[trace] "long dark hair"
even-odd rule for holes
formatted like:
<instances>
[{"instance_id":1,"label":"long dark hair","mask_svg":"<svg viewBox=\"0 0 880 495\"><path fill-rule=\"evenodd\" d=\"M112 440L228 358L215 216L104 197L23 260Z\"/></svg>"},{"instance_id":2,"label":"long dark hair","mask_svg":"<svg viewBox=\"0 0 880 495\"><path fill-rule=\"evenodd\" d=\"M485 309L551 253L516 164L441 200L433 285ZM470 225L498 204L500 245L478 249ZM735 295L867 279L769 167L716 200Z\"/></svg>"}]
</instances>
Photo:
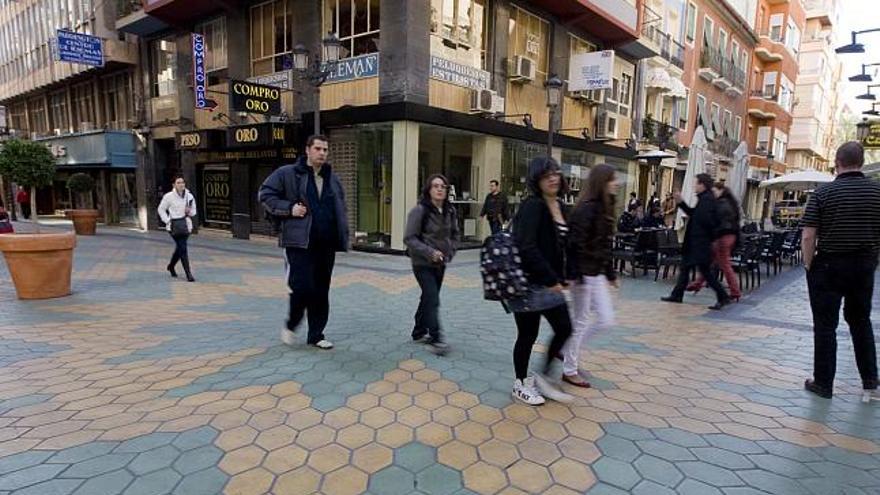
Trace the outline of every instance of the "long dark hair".
<instances>
[{"instance_id":1,"label":"long dark hair","mask_svg":"<svg viewBox=\"0 0 880 495\"><path fill-rule=\"evenodd\" d=\"M420 202L428 207L433 205L431 197L432 182L438 178L442 180L447 188L447 191L442 208L445 215L452 207L449 197L449 189L450 184L448 179L443 174L432 174L426 181L422 189Z\"/></svg>"},{"instance_id":2,"label":"long dark hair","mask_svg":"<svg viewBox=\"0 0 880 495\"><path fill-rule=\"evenodd\" d=\"M568 184L564 177L561 176L561 167L554 158L545 156L539 156L532 159L528 165L527 174L527 185L531 194L536 197L541 198L543 193L540 188L540 180L546 175L552 172L560 173L560 189L556 196L561 197L568 193Z\"/></svg>"},{"instance_id":3,"label":"long dark hair","mask_svg":"<svg viewBox=\"0 0 880 495\"><path fill-rule=\"evenodd\" d=\"M614 180L616 171L614 167L607 164L603 163L596 166L591 170L587 180L586 185L578 198L579 202L588 201L597 201L601 203L604 209L603 213L609 219L613 220L614 197L609 190L609 183Z\"/></svg>"}]
</instances>

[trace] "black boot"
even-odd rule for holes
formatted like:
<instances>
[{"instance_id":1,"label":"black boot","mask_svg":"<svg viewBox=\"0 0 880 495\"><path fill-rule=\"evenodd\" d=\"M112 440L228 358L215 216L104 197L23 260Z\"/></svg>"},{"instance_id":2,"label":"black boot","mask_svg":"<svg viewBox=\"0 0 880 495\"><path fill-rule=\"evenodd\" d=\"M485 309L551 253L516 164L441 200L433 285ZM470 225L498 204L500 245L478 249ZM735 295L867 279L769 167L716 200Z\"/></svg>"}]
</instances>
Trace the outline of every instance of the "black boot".
<instances>
[{"instance_id":1,"label":"black boot","mask_svg":"<svg viewBox=\"0 0 880 495\"><path fill-rule=\"evenodd\" d=\"M169 264L166 269L168 269L167 270L173 278L177 278L178 276L174 266L171 264Z\"/></svg>"},{"instance_id":2,"label":"black boot","mask_svg":"<svg viewBox=\"0 0 880 495\"><path fill-rule=\"evenodd\" d=\"M189 263L188 256L186 256L181 258L182 265L183 265L186 276L187 281L190 282L195 282L195 279L192 274Z\"/></svg>"}]
</instances>

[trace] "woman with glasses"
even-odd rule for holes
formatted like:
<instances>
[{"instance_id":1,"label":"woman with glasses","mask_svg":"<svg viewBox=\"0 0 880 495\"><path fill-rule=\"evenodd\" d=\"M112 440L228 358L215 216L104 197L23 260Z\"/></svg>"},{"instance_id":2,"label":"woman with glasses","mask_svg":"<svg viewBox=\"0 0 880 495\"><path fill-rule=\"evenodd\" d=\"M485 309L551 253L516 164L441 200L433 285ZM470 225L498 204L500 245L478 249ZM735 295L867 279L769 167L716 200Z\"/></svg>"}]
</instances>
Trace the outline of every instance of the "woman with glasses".
<instances>
[{"instance_id":1,"label":"woman with glasses","mask_svg":"<svg viewBox=\"0 0 880 495\"><path fill-rule=\"evenodd\" d=\"M455 255L455 243L458 238L458 224L455 210L448 198L449 183L445 176L436 173L428 179L422 191L420 202L409 212L404 238L408 254L411 258L414 275L421 289L420 302L414 318L415 322L412 334L413 341L422 341L430 346L432 352L438 355L444 355L448 349L441 327L439 318L440 294L446 267Z\"/></svg>"},{"instance_id":2,"label":"woman with glasses","mask_svg":"<svg viewBox=\"0 0 880 495\"><path fill-rule=\"evenodd\" d=\"M560 173L560 167L553 158L539 157L531 161L528 168L528 186L530 194L522 203L514 222L514 236L521 260L521 266L526 275L530 289L529 294L523 298L510 301L507 305L514 313L518 334L514 349L513 357L516 377L512 394L515 399L529 405L542 405L545 401L544 396L552 400L565 402L571 400L571 396L562 392L550 377L553 360L559 356L572 331L568 307L563 293L565 276L564 257L569 230L561 197L566 193L567 186ZM541 316L546 319L554 331L541 372L533 377L528 376L530 356L539 331Z\"/></svg>"}]
</instances>

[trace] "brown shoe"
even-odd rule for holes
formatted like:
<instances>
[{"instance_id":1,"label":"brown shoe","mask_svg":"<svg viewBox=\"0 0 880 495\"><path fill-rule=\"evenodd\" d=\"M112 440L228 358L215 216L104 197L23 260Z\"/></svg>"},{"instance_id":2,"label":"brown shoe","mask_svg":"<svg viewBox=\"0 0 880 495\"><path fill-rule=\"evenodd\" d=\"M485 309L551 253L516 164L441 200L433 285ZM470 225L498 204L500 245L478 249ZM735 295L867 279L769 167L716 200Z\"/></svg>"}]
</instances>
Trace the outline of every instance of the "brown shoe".
<instances>
[{"instance_id":1,"label":"brown shoe","mask_svg":"<svg viewBox=\"0 0 880 495\"><path fill-rule=\"evenodd\" d=\"M589 388L591 387L590 383L577 374L573 375L569 375L563 374L562 379L565 382L580 388Z\"/></svg>"}]
</instances>

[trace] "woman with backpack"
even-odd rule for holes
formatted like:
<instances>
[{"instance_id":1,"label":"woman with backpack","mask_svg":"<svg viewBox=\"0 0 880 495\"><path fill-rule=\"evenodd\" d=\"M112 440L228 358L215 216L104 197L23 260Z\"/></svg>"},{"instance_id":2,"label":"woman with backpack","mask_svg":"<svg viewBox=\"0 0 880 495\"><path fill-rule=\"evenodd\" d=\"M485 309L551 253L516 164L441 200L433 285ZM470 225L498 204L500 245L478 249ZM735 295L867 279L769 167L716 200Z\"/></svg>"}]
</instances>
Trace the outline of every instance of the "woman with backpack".
<instances>
[{"instance_id":1,"label":"woman with backpack","mask_svg":"<svg viewBox=\"0 0 880 495\"><path fill-rule=\"evenodd\" d=\"M568 278L571 282L574 326L572 335L564 350L563 381L578 387L587 388L591 385L579 372L578 361L583 340L600 329L606 328L612 324L613 314L609 284L617 287L618 282L612 259L614 228L614 198L619 189L614 167L606 164L601 164L593 168L576 206L569 219L571 234L568 244L567 259ZM596 322L590 326L589 318L591 310L596 312Z\"/></svg>"},{"instance_id":2,"label":"woman with backpack","mask_svg":"<svg viewBox=\"0 0 880 495\"><path fill-rule=\"evenodd\" d=\"M177 278L176 267L177 262L181 260L188 282L195 282L190 266L187 247L188 239L193 229L192 219L196 214L195 198L186 187L185 180L182 175L176 175L173 180L173 189L164 195L158 207L158 213L167 230L175 242L175 249L167 269L172 277Z\"/></svg>"},{"instance_id":3,"label":"woman with backpack","mask_svg":"<svg viewBox=\"0 0 880 495\"><path fill-rule=\"evenodd\" d=\"M514 239L520 255L522 269L525 273L530 290L525 297L510 300L507 305L514 313L518 333L513 355L516 378L512 393L515 399L529 405L542 405L545 401L544 396L550 399L565 402L571 400L571 396L561 391L549 376L553 362L562 350L572 331L568 307L563 293L565 277L564 261L566 241L569 231L563 203L560 198L566 193L566 182L562 179L559 165L552 157L537 157L529 163L527 184L531 195L522 202L514 222ZM539 331L541 316L547 320L554 332L541 373L528 377L529 360Z\"/></svg>"},{"instance_id":4,"label":"woman with backpack","mask_svg":"<svg viewBox=\"0 0 880 495\"><path fill-rule=\"evenodd\" d=\"M420 302L414 317L415 322L412 334L413 341L424 341L436 355L444 355L448 349L439 320L440 293L446 267L452 260L456 252L455 243L458 237L458 225L456 212L448 197L449 182L444 175L436 174L430 177L423 188L420 201L409 213L405 230L404 241L411 259L413 271L421 290Z\"/></svg>"}]
</instances>

